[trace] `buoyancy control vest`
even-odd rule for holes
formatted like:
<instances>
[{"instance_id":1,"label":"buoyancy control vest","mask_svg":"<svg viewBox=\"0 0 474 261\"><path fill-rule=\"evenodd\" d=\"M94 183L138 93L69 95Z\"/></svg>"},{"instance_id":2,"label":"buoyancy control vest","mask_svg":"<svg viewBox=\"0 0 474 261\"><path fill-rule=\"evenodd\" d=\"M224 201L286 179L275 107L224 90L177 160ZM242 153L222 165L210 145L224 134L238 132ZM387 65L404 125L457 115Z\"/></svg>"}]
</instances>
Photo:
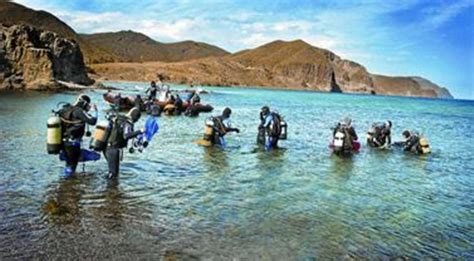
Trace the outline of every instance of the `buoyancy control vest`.
<instances>
[{"instance_id":1,"label":"buoyancy control vest","mask_svg":"<svg viewBox=\"0 0 474 261\"><path fill-rule=\"evenodd\" d=\"M85 125L86 123L81 120L74 118L73 113L77 110L82 110L80 107L71 105L69 104L65 104L62 109L57 112L61 120L62 131L62 135L63 141L69 139L76 139L80 138L84 135L85 131Z\"/></svg>"},{"instance_id":2,"label":"buoyancy control vest","mask_svg":"<svg viewBox=\"0 0 474 261\"><path fill-rule=\"evenodd\" d=\"M221 134L225 134L226 130L224 125L222 121L219 117L211 117L206 120L204 133L203 140L208 141L214 144L218 142L218 136Z\"/></svg>"}]
</instances>

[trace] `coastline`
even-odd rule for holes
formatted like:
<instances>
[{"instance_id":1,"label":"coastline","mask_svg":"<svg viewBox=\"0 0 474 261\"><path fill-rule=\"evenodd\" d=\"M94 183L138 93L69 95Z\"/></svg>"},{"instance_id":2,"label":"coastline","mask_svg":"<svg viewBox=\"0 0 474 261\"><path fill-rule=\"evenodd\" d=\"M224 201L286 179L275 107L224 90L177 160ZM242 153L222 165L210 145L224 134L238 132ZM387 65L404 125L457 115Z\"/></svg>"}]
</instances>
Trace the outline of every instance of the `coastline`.
<instances>
[{"instance_id":1,"label":"coastline","mask_svg":"<svg viewBox=\"0 0 474 261\"><path fill-rule=\"evenodd\" d=\"M384 94L375 94L356 92L331 92L318 90L307 88L290 87L268 86L252 86L234 85L230 86L220 85L194 85L194 88L198 87L205 89L206 87L219 88L237 88L248 89L261 90L284 91L295 91L300 92L319 93L324 94L347 95L352 95L374 97L378 97L418 99L434 100L439 101L439 100L452 101L462 101L473 102L474 100L464 99L459 99L455 97L451 98L435 97L411 96ZM104 80L99 78L91 77L108 88L114 91L114 86L111 86L105 83L124 83L139 84L148 85L149 81L124 80L122 79L108 79ZM171 82L164 82L168 84L180 86L187 86L191 89L190 84L177 83Z\"/></svg>"}]
</instances>

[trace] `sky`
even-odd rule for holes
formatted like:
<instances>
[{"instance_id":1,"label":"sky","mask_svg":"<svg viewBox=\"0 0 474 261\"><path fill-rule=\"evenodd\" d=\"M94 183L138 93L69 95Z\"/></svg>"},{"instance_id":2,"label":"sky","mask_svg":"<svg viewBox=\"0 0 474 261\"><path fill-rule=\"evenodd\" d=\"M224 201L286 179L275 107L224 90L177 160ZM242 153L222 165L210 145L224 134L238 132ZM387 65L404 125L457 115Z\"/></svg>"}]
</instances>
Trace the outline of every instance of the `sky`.
<instances>
[{"instance_id":1,"label":"sky","mask_svg":"<svg viewBox=\"0 0 474 261\"><path fill-rule=\"evenodd\" d=\"M106 0L17 0L17 2L31 8L45 10L57 16L79 33L89 33L131 30L143 33L160 42L173 42L187 40L194 40L216 45L231 52L256 47L274 40L288 40L301 39L315 46L328 49L345 59L353 60L363 65L372 73L402 76L422 76L443 87L447 87L456 98L474 100L474 0L402 0L396 1L342 0L336 1L302 0L298 1L276 0L233 1L227 0L177 0L173 1L129 0L118 1Z\"/></svg>"}]
</instances>

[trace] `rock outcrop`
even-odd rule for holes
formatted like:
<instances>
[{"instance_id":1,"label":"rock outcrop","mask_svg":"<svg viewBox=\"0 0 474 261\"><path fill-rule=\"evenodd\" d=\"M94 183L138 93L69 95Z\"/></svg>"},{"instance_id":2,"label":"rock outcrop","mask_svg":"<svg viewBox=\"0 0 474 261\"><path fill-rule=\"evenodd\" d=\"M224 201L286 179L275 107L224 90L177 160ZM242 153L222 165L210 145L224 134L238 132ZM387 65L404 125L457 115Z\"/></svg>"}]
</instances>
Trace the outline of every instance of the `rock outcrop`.
<instances>
[{"instance_id":1,"label":"rock outcrop","mask_svg":"<svg viewBox=\"0 0 474 261\"><path fill-rule=\"evenodd\" d=\"M0 23L0 89L35 89L39 90L48 89L56 89L64 87L58 81L72 82L78 84L89 85L94 82L88 77L79 45L75 41L61 37L55 33L41 30L25 25L19 25L7 26Z\"/></svg>"}]
</instances>

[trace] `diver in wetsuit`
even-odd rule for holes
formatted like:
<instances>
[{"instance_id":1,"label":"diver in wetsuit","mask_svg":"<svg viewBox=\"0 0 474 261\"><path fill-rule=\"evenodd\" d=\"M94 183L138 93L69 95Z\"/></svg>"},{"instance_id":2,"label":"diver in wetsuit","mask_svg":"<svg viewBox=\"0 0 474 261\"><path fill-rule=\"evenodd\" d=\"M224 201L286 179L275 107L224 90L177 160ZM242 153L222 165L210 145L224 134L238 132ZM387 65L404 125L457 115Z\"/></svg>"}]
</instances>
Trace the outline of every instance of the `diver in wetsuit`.
<instances>
[{"instance_id":1,"label":"diver in wetsuit","mask_svg":"<svg viewBox=\"0 0 474 261\"><path fill-rule=\"evenodd\" d=\"M260 117L261 122L258 128L258 132L257 141L258 144L265 145L268 150L277 148L278 143L282 130L281 125L282 121L280 115L274 112L271 112L269 106L265 106L261 108Z\"/></svg>"},{"instance_id":2,"label":"diver in wetsuit","mask_svg":"<svg viewBox=\"0 0 474 261\"><path fill-rule=\"evenodd\" d=\"M150 86L146 91L145 93L148 94L149 92L148 100L151 101L155 100L156 99L157 91L158 93L158 88L155 82L156 81L151 81Z\"/></svg>"},{"instance_id":3,"label":"diver in wetsuit","mask_svg":"<svg viewBox=\"0 0 474 261\"><path fill-rule=\"evenodd\" d=\"M388 120L382 125L378 125L375 123L373 124L371 129L369 130L368 135L367 142L369 146L379 148L389 148L391 144L391 133L392 121Z\"/></svg>"},{"instance_id":4,"label":"diver in wetsuit","mask_svg":"<svg viewBox=\"0 0 474 261\"><path fill-rule=\"evenodd\" d=\"M355 130L351 124L352 123L351 119L347 117L337 124L333 131L333 139L334 151L337 153L349 154L353 151L354 147L354 142L358 140L357 134Z\"/></svg>"},{"instance_id":5,"label":"diver in wetsuit","mask_svg":"<svg viewBox=\"0 0 474 261\"><path fill-rule=\"evenodd\" d=\"M63 142L63 147L66 157L66 165L65 174L68 175L75 173L81 154L81 142L85 132L86 124L95 125L97 121L97 109L96 105L90 105L91 101L90 97L84 94L80 94L73 105L63 108L59 113L61 121L63 133L62 132ZM91 108L93 112L91 116L88 112Z\"/></svg>"},{"instance_id":6,"label":"diver in wetsuit","mask_svg":"<svg viewBox=\"0 0 474 261\"><path fill-rule=\"evenodd\" d=\"M113 178L117 177L119 173L120 159L123 153L123 148L127 147L128 140L132 139L145 132L145 129L134 131L134 125L140 118L141 114L138 108L134 107L124 116L120 115L116 115L112 120L112 127L105 152L105 156L108 163L108 178Z\"/></svg>"},{"instance_id":7,"label":"diver in wetsuit","mask_svg":"<svg viewBox=\"0 0 474 261\"><path fill-rule=\"evenodd\" d=\"M230 108L226 107L223 112L220 116L210 118L211 123L206 124L209 131L206 130L204 135L203 140L210 142L212 144L216 144L220 145L225 146L225 142L224 137L227 133L232 132L239 133L241 131L237 128L232 128L229 123L229 119L232 112Z\"/></svg>"}]
</instances>

